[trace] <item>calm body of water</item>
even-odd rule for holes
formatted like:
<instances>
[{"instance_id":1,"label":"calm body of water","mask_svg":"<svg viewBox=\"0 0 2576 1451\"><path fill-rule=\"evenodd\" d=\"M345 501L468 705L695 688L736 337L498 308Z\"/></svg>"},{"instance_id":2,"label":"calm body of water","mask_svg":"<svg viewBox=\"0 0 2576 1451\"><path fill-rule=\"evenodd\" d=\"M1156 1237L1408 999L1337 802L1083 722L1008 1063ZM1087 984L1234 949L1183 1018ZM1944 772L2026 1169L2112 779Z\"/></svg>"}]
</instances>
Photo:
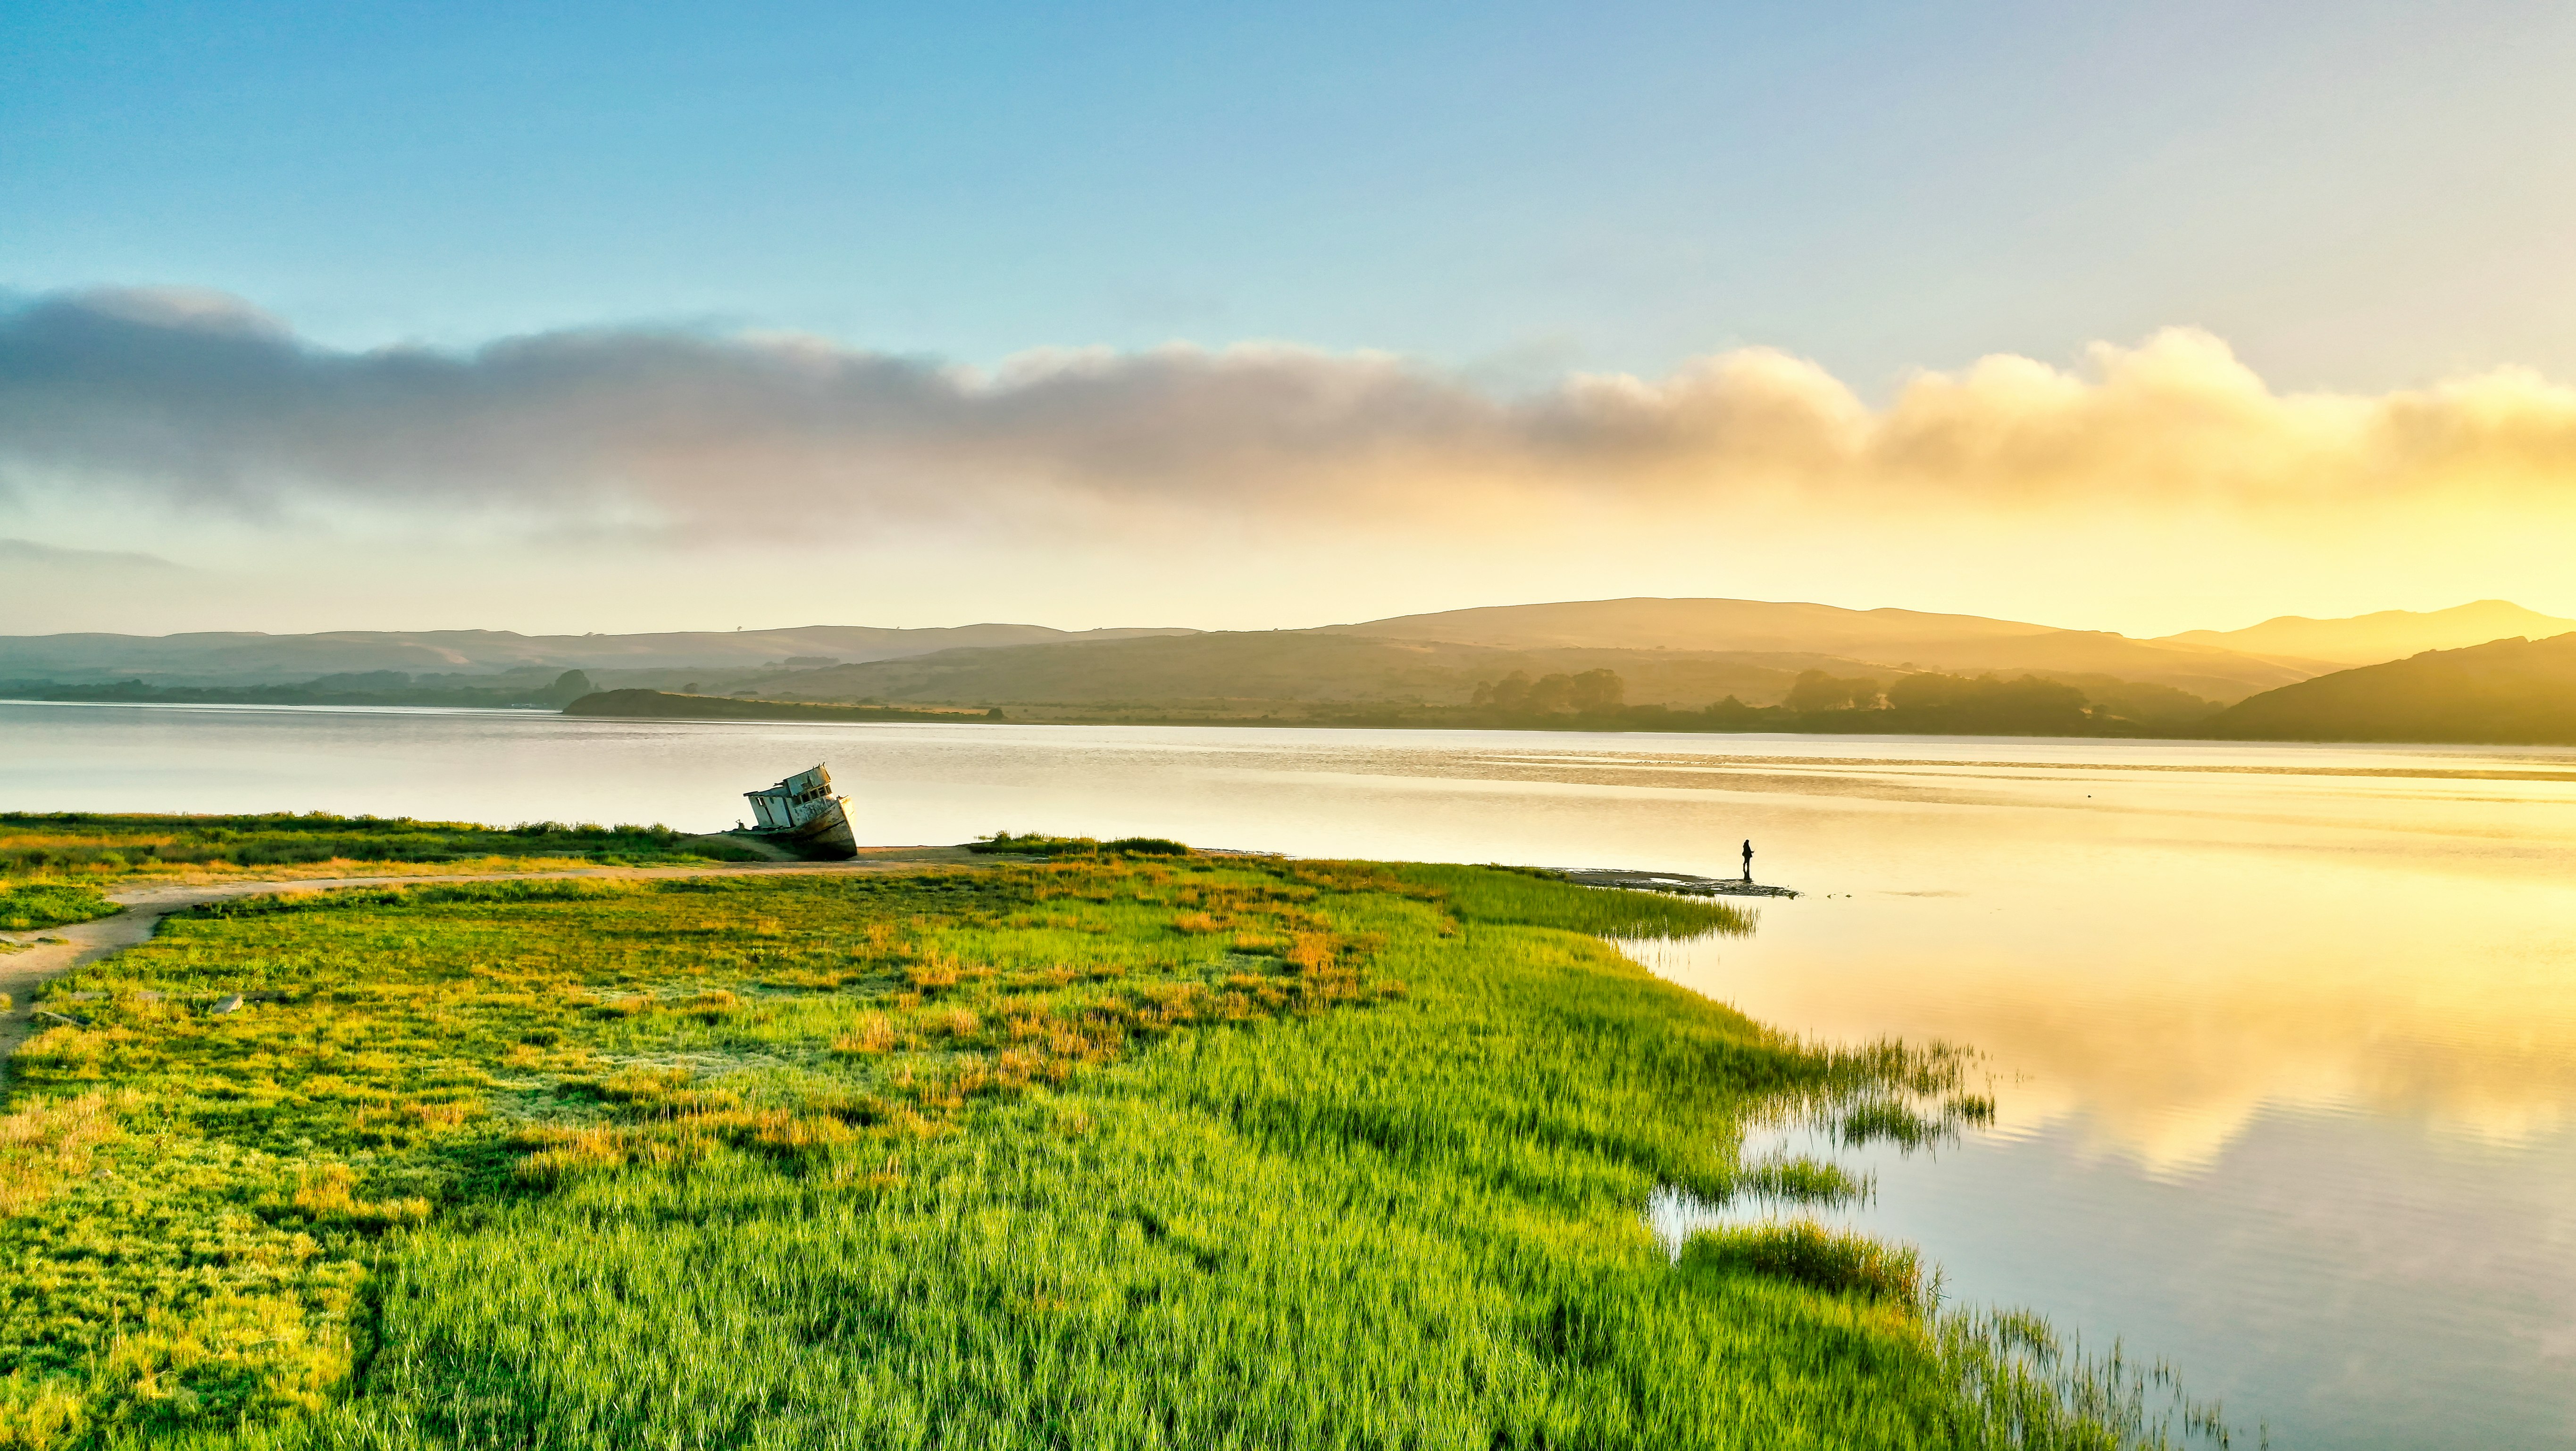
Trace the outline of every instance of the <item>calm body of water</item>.
<instances>
[{"instance_id":1,"label":"calm body of water","mask_svg":"<svg viewBox=\"0 0 2576 1451\"><path fill-rule=\"evenodd\" d=\"M1999 1122L1932 1156L1817 1149L1877 1173L1878 1197L1856 1222L1919 1244L1945 1268L1954 1298L2033 1306L2093 1341L2171 1358L2192 1388L2286 1447L2576 1446L2576 752L2008 740L612 722L529 714L0 705L0 808L216 811L309 809L481 820L655 821L712 830L741 817L740 792L824 759L853 798L862 841L947 843L1002 829L1138 834L1302 854L1734 871L1741 839L1757 843L1757 874L1812 894L1763 904L1754 937L1638 949L1656 970L1786 1029L1833 1038L1943 1038L1985 1051Z\"/></svg>"}]
</instances>

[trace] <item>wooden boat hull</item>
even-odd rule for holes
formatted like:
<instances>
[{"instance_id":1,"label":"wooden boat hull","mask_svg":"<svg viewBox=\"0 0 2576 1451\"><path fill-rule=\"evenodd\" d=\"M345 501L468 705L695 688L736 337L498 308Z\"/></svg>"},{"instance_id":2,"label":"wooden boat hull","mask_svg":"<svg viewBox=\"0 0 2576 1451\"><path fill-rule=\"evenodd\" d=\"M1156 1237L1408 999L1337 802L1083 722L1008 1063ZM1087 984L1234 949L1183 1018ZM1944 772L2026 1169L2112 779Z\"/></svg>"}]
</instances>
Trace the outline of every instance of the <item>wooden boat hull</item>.
<instances>
[{"instance_id":1,"label":"wooden boat hull","mask_svg":"<svg viewBox=\"0 0 2576 1451\"><path fill-rule=\"evenodd\" d=\"M857 856L858 846L840 800L835 799L828 802L828 808L814 811L806 821L792 827L750 831L745 834L780 847L802 858L813 860L846 860Z\"/></svg>"}]
</instances>

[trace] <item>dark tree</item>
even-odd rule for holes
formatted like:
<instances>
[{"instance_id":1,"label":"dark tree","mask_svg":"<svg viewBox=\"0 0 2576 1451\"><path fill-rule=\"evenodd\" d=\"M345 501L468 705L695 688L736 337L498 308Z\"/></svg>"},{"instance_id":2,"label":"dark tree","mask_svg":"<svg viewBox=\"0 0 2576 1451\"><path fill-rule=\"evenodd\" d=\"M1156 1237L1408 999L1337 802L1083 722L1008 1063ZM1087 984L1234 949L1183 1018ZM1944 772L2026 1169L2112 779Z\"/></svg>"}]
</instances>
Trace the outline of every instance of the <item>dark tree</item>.
<instances>
[{"instance_id":1,"label":"dark tree","mask_svg":"<svg viewBox=\"0 0 2576 1451\"><path fill-rule=\"evenodd\" d=\"M1570 697L1573 710L1583 714L1604 714L1621 709L1624 705L1624 681L1616 672L1602 667L1572 676L1570 684Z\"/></svg>"}]
</instances>

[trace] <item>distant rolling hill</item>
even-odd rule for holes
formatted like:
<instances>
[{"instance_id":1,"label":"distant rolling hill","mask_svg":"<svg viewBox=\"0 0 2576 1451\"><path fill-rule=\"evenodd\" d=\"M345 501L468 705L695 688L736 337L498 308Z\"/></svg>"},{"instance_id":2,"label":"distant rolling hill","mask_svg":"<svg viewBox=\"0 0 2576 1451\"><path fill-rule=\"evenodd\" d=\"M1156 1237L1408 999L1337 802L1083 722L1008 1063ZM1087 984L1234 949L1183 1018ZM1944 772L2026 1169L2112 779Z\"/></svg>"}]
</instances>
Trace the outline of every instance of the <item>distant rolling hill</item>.
<instances>
[{"instance_id":1,"label":"distant rolling hill","mask_svg":"<svg viewBox=\"0 0 2576 1451\"><path fill-rule=\"evenodd\" d=\"M1035 625L983 624L958 627L907 629L852 626L816 626L766 630L534 636L505 631L457 630L404 632L342 631L295 635L236 632L189 633L155 637L103 634L0 637L0 681L47 680L65 684L138 679L150 684L235 686L299 682L325 675L381 671L463 676L567 670L738 670L788 662L869 661L964 647L1128 638L1188 631L1146 628L1069 632Z\"/></svg>"},{"instance_id":2,"label":"distant rolling hill","mask_svg":"<svg viewBox=\"0 0 2576 1451\"><path fill-rule=\"evenodd\" d=\"M1366 704L1466 705L1478 685L1522 670L1534 676L1608 668L1622 675L1629 703L1664 703L1696 709L1731 694L1756 705L1778 701L1802 669L1825 668L1846 675L1866 668L1856 662L1816 655L1737 657L1685 651L1565 649L1508 650L1437 642L1380 639L1307 631L1210 632L1118 641L966 649L747 680L769 698L913 703L1116 705L1260 713L1264 707Z\"/></svg>"},{"instance_id":3,"label":"distant rolling hill","mask_svg":"<svg viewBox=\"0 0 2576 1451\"><path fill-rule=\"evenodd\" d=\"M586 670L599 690L649 689L691 696L914 706L1006 706L1019 719L1327 719L1356 707L1466 708L1483 682L1611 670L1622 679L1627 704L1697 711L1729 696L1755 708L1781 703L1801 670L1887 685L1908 672L2042 676L2078 685L2125 716L2169 728L2193 716L2190 702L2151 702L2120 681L2167 688L2225 705L2333 672L2335 659L2433 633L2446 639L2531 623L2567 624L2494 600L2425 615L2395 612L2335 622L2289 618L2234 632L2200 632L2154 640L1967 615L1744 600L1639 598L1467 609L1300 630L1221 632L1144 628L1067 632L1034 625L988 624L939 629L816 626L777 630L534 637L505 631L207 633L152 637L95 634L0 638L0 684L158 693L301 685L312 698L435 703L483 689L543 692L564 670Z\"/></svg>"},{"instance_id":4,"label":"distant rolling hill","mask_svg":"<svg viewBox=\"0 0 2576 1451\"><path fill-rule=\"evenodd\" d=\"M2508 639L2332 673L2251 697L2212 718L2200 730L2215 738L2240 739L2487 744L2576 744L2576 632L2541 640Z\"/></svg>"},{"instance_id":5,"label":"distant rolling hill","mask_svg":"<svg viewBox=\"0 0 2576 1451\"><path fill-rule=\"evenodd\" d=\"M2149 643L2220 648L2259 656L2347 665L2376 664L2432 650L2450 650L2512 637L2543 639L2576 630L2576 620L2546 616L2503 600L2486 600L2432 612L2388 611L2331 620L2288 615L2234 631L2199 630L2160 638Z\"/></svg>"},{"instance_id":6,"label":"distant rolling hill","mask_svg":"<svg viewBox=\"0 0 2576 1451\"><path fill-rule=\"evenodd\" d=\"M1882 669L1902 667L1958 673L2082 672L2170 686L2226 703L2329 669L2254 657L2224 647L2135 641L2124 636L1979 617L1892 609L1854 610L1817 604L1714 599L1639 598L1467 609L1325 627L1324 633L1523 649L1562 648L1655 649L1834 656Z\"/></svg>"}]
</instances>

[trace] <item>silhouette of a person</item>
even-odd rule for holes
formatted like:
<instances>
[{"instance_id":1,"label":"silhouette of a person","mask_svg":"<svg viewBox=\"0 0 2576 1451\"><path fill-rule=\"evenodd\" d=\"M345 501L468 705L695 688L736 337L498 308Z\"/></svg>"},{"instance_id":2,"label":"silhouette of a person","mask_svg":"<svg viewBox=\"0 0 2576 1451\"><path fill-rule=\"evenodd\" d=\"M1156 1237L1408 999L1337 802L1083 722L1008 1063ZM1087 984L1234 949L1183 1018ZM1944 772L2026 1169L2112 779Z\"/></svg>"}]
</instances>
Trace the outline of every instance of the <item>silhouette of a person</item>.
<instances>
[{"instance_id":1,"label":"silhouette of a person","mask_svg":"<svg viewBox=\"0 0 2576 1451\"><path fill-rule=\"evenodd\" d=\"M1751 870L1754 853L1754 849L1748 838L1743 844L1742 851L1743 873L1743 880L1749 883L1751 879Z\"/></svg>"}]
</instances>

